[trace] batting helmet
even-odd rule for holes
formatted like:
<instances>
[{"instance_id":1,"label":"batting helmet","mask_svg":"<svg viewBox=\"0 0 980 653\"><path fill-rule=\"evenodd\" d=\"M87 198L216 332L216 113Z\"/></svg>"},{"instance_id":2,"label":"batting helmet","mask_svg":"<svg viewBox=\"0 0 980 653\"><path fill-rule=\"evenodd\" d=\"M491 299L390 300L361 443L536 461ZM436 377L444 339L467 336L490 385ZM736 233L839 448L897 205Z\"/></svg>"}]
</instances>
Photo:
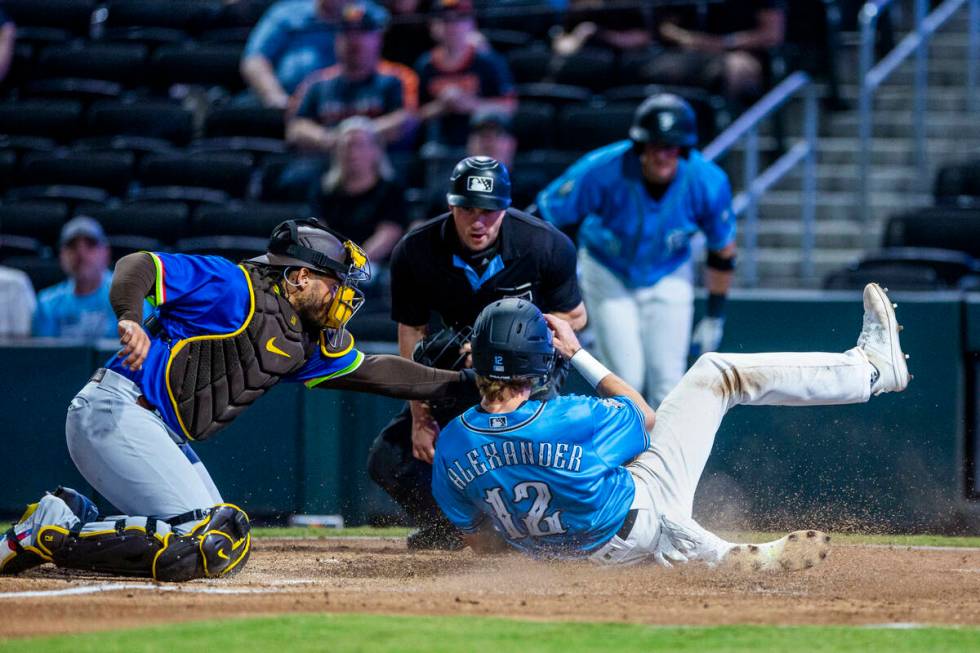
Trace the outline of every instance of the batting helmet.
<instances>
[{"instance_id":1,"label":"batting helmet","mask_svg":"<svg viewBox=\"0 0 980 653\"><path fill-rule=\"evenodd\" d=\"M489 305L482 310L475 322L471 339L473 366L477 374L490 379L507 380L547 377L554 367L555 355L551 332L541 312L534 304L520 298L504 298Z\"/></svg>"},{"instance_id":2,"label":"batting helmet","mask_svg":"<svg viewBox=\"0 0 980 653\"><path fill-rule=\"evenodd\" d=\"M504 164L492 158L483 156L466 157L454 167L450 179L450 189L446 199L450 206L455 206L493 210L503 210L511 205L511 183L509 173Z\"/></svg>"},{"instance_id":3,"label":"batting helmet","mask_svg":"<svg viewBox=\"0 0 980 653\"><path fill-rule=\"evenodd\" d=\"M688 102L675 94L657 94L646 99L635 112L632 125L629 131L629 137L636 145L649 143L676 146L687 149L695 147L697 143L697 129L695 112Z\"/></svg>"}]
</instances>

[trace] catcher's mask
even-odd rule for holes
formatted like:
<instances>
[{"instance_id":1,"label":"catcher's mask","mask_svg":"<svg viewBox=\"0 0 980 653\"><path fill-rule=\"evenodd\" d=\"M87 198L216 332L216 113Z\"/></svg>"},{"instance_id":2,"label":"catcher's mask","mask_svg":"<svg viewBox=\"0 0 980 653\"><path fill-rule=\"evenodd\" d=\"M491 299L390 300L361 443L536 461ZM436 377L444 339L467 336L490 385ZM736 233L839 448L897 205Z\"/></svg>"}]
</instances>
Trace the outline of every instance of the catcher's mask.
<instances>
[{"instance_id":1,"label":"catcher's mask","mask_svg":"<svg viewBox=\"0 0 980 653\"><path fill-rule=\"evenodd\" d=\"M266 254L250 260L256 263L283 268L304 267L334 277L340 282L328 310L327 328L333 330L328 339L329 346L336 347L340 345L346 325L363 304L364 296L357 283L371 279L371 268L367 255L361 247L327 228L313 218L298 220L289 220L278 224L271 235Z\"/></svg>"}]
</instances>

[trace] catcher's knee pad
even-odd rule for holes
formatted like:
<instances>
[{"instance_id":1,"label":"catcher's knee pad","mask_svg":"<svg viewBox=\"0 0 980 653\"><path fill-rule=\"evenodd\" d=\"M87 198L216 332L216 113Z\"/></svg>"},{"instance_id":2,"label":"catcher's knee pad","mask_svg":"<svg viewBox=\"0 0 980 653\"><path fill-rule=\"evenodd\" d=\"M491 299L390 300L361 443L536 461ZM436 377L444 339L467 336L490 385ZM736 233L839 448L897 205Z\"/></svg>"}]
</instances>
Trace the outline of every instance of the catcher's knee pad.
<instances>
[{"instance_id":1,"label":"catcher's knee pad","mask_svg":"<svg viewBox=\"0 0 980 653\"><path fill-rule=\"evenodd\" d=\"M209 515L186 535L171 535L153 562L152 573L156 580L178 582L195 578L224 576L239 571L244 565L250 554L250 524L246 512L231 504L220 504L212 509Z\"/></svg>"}]
</instances>

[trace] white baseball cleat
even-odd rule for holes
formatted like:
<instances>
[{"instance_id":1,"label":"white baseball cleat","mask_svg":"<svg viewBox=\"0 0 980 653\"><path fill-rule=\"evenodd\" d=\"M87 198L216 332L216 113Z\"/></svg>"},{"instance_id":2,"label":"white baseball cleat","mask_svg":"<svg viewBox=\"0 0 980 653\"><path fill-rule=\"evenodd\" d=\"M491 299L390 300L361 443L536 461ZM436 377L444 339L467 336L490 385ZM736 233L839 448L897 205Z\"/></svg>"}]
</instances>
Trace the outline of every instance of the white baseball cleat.
<instances>
[{"instance_id":1,"label":"white baseball cleat","mask_svg":"<svg viewBox=\"0 0 980 653\"><path fill-rule=\"evenodd\" d=\"M810 569L821 563L828 556L830 547L830 536L819 530L794 531L779 540L761 544L744 544L736 545L728 551L719 566L724 569L730 569L748 572L786 572Z\"/></svg>"},{"instance_id":2,"label":"white baseball cleat","mask_svg":"<svg viewBox=\"0 0 980 653\"><path fill-rule=\"evenodd\" d=\"M911 379L906 363L907 355L902 352L899 340L899 332L903 329L897 322L894 309L897 305L892 303L882 288L877 283L869 283L864 290L863 298L864 312L862 329L856 345L862 349L877 372L877 376L873 378L871 390L874 395L890 392L898 392L904 390Z\"/></svg>"}]
</instances>

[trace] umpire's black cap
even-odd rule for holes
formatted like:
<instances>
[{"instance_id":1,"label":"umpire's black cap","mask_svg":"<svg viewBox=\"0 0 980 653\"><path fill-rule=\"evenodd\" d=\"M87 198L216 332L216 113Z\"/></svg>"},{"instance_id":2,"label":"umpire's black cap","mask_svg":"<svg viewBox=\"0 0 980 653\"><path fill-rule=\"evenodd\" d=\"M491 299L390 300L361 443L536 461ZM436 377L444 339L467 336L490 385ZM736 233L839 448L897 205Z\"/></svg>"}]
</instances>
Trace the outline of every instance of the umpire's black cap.
<instances>
[{"instance_id":1,"label":"umpire's black cap","mask_svg":"<svg viewBox=\"0 0 980 653\"><path fill-rule=\"evenodd\" d=\"M695 112L689 103L679 96L667 93L653 95L646 99L635 112L633 122L629 132L629 137L634 143L641 144L649 143L680 147L687 149L695 147L697 143L697 129Z\"/></svg>"},{"instance_id":2,"label":"umpire's black cap","mask_svg":"<svg viewBox=\"0 0 980 653\"><path fill-rule=\"evenodd\" d=\"M484 156L466 157L454 167L450 179L450 188L447 198L448 206L454 206L492 210L502 210L511 206L511 183L509 173L504 164L492 158Z\"/></svg>"}]
</instances>

